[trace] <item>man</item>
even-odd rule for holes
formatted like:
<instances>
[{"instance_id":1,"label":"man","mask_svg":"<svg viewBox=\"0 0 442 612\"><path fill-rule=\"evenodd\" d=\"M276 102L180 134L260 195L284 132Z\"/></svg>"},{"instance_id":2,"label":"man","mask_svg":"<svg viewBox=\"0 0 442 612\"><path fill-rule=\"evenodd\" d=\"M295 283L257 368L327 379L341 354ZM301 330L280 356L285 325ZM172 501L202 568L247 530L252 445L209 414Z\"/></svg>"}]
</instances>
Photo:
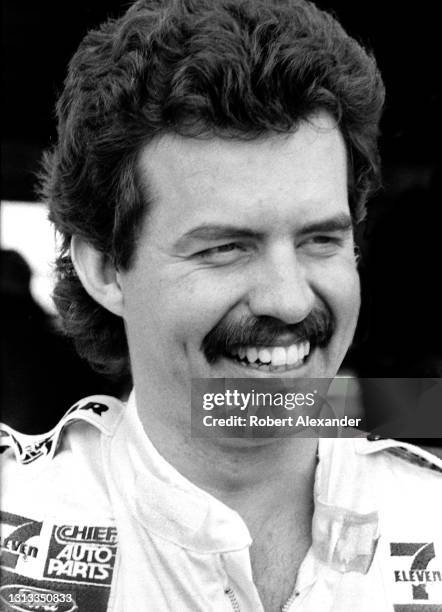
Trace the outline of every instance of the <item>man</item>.
<instances>
[{"instance_id":1,"label":"man","mask_svg":"<svg viewBox=\"0 0 442 612\"><path fill-rule=\"evenodd\" d=\"M5 427L4 512L4 606L20 601L58 602L56 610L257 611L438 610L442 604L440 574L441 460L398 441L357 439L192 437L189 401L192 379L235 378L261 380L334 377L352 340L359 312L359 284L354 251L353 226L363 217L365 201L376 183L378 164L376 142L384 89L374 61L331 17L308 2L288 0L145 0L135 3L122 18L88 34L73 59L58 106L59 140L46 159L43 188L53 222L63 237L55 299L66 328L83 356L103 372L133 377L134 389L126 407L115 399L96 396L76 403L50 435L29 439Z\"/></svg>"}]
</instances>

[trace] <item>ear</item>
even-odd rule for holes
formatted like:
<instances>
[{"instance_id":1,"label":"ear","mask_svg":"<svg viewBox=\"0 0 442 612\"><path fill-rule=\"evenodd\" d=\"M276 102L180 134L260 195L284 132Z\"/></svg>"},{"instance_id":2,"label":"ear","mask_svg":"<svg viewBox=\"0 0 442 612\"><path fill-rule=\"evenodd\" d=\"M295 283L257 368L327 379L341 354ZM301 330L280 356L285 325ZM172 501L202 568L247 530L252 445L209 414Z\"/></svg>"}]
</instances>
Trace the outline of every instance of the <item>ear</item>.
<instances>
[{"instance_id":1,"label":"ear","mask_svg":"<svg viewBox=\"0 0 442 612\"><path fill-rule=\"evenodd\" d=\"M123 296L121 288L119 272L108 258L83 239L78 236L74 235L71 240L71 247L70 252L72 261L78 276L84 288L93 299L105 308L117 316L123 316Z\"/></svg>"}]
</instances>

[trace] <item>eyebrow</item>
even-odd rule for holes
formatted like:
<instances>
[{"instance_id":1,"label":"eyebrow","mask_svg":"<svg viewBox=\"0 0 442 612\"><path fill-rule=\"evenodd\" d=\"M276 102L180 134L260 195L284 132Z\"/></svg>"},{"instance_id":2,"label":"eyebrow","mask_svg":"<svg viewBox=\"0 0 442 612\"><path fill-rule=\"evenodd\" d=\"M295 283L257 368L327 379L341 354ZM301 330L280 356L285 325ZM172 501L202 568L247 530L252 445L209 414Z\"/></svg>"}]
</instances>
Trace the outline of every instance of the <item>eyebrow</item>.
<instances>
[{"instance_id":1,"label":"eyebrow","mask_svg":"<svg viewBox=\"0 0 442 612\"><path fill-rule=\"evenodd\" d=\"M249 229L227 224L203 224L187 232L176 241L175 246L177 248L181 248L193 241L212 241L226 239L241 239L262 238L265 234L262 232L257 232Z\"/></svg>"},{"instance_id":2,"label":"eyebrow","mask_svg":"<svg viewBox=\"0 0 442 612\"><path fill-rule=\"evenodd\" d=\"M203 224L190 230L180 237L175 244L175 248L182 248L192 241L214 241L228 238L231 239L263 239L265 232L254 231L250 229L227 224ZM353 223L351 217L346 213L340 213L336 215L309 223L300 228L299 233L302 235L319 232L347 232L353 229Z\"/></svg>"},{"instance_id":3,"label":"eyebrow","mask_svg":"<svg viewBox=\"0 0 442 612\"><path fill-rule=\"evenodd\" d=\"M353 229L353 222L351 216L346 213L338 213L337 215L310 223L308 223L303 227L301 229L300 234L306 234L320 232L347 232Z\"/></svg>"}]
</instances>

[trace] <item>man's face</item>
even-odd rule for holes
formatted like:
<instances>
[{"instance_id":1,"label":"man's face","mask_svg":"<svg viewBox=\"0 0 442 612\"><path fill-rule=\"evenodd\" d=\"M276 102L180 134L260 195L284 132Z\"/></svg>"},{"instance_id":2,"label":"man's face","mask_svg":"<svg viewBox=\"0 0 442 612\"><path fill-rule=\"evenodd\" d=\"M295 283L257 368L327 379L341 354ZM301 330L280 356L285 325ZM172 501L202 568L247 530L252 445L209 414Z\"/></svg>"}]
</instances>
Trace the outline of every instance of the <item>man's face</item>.
<instances>
[{"instance_id":1,"label":"man's face","mask_svg":"<svg viewBox=\"0 0 442 612\"><path fill-rule=\"evenodd\" d=\"M191 378L220 377L334 377L353 337L360 303L359 282L355 264L353 238L347 195L347 162L343 138L326 114L322 114L302 124L294 134L272 136L248 142L224 139L197 140L168 135L145 149L140 158L140 174L149 186L154 200L139 240L133 267L121 275L125 317L134 378L136 387L153 388L161 395L168 389L182 392L187 398Z\"/></svg>"}]
</instances>

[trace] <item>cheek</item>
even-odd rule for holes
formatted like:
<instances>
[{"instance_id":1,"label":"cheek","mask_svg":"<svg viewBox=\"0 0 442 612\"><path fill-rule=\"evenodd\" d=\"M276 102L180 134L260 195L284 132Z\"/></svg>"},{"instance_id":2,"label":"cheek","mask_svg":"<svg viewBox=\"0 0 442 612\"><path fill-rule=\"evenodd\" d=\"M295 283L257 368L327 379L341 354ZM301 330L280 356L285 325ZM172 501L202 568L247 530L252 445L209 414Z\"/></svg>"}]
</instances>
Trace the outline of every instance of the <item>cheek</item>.
<instances>
[{"instance_id":1,"label":"cheek","mask_svg":"<svg viewBox=\"0 0 442 612\"><path fill-rule=\"evenodd\" d=\"M360 295L360 282L357 270L354 268L346 271L336 286L336 292L334 312L336 318L338 330L342 332L342 342L347 345L351 342L355 331L358 318L361 300Z\"/></svg>"},{"instance_id":2,"label":"cheek","mask_svg":"<svg viewBox=\"0 0 442 612\"><path fill-rule=\"evenodd\" d=\"M176 298L173 303L167 305L168 316L176 322L176 331L184 342L196 338L197 345L234 307L241 299L241 294L238 285L223 282L215 277L206 278L202 273L199 277L190 275L185 279L175 284Z\"/></svg>"},{"instance_id":3,"label":"cheek","mask_svg":"<svg viewBox=\"0 0 442 612\"><path fill-rule=\"evenodd\" d=\"M224 316L226 316L240 299L239 283L229 283L215 275L209 275L201 273L188 274L180 278L175 276L147 279L145 275L136 275L125 285L125 318L131 334L138 341L142 339L156 342L162 345L167 345L171 343L200 345L202 340Z\"/></svg>"},{"instance_id":4,"label":"cheek","mask_svg":"<svg viewBox=\"0 0 442 612\"><path fill-rule=\"evenodd\" d=\"M351 329L355 328L360 306L360 281L358 272L353 260L342 260L339 266L324 267L320 274L315 278L314 285L319 295L332 311L337 323L342 328L347 327Z\"/></svg>"},{"instance_id":5,"label":"cheek","mask_svg":"<svg viewBox=\"0 0 442 612\"><path fill-rule=\"evenodd\" d=\"M360 281L359 274L355 266L352 266L348 273L348 276L346 284L348 287L345 293L345 300L348 305L349 310L353 313L355 318L357 318L359 312L361 301L360 285Z\"/></svg>"},{"instance_id":6,"label":"cheek","mask_svg":"<svg viewBox=\"0 0 442 612\"><path fill-rule=\"evenodd\" d=\"M337 288L338 298L344 307L351 311L359 309L360 301L360 280L356 268L350 268L345 270L336 286Z\"/></svg>"}]
</instances>

